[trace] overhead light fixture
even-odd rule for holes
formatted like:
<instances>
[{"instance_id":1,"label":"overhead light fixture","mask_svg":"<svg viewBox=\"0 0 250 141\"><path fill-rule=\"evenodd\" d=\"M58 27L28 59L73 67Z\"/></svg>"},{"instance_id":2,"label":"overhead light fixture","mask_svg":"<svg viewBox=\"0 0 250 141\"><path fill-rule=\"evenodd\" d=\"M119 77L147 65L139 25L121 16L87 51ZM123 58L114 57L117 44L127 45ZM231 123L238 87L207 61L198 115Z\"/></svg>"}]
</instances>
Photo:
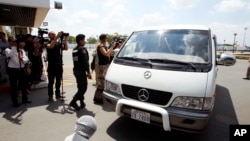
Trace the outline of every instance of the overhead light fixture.
<instances>
[{"instance_id":1,"label":"overhead light fixture","mask_svg":"<svg viewBox=\"0 0 250 141\"><path fill-rule=\"evenodd\" d=\"M11 12L11 9L7 8L2 8L2 10L7 12Z\"/></svg>"}]
</instances>

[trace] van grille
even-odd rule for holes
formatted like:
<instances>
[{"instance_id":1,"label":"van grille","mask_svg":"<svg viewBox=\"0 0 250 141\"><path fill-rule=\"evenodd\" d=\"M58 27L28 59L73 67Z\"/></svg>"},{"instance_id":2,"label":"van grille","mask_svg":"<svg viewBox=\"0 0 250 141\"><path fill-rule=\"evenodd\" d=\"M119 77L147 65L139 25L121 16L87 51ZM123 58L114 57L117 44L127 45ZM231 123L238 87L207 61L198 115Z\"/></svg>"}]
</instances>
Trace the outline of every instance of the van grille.
<instances>
[{"instance_id":1,"label":"van grille","mask_svg":"<svg viewBox=\"0 0 250 141\"><path fill-rule=\"evenodd\" d=\"M167 105L172 96L172 93L168 92L161 91L150 89L148 89L146 88L133 86L122 84L122 89L124 96L132 99L138 100L141 101L138 98L138 92L142 89L146 89L149 93L149 98L146 102L154 104L163 105Z\"/></svg>"}]
</instances>

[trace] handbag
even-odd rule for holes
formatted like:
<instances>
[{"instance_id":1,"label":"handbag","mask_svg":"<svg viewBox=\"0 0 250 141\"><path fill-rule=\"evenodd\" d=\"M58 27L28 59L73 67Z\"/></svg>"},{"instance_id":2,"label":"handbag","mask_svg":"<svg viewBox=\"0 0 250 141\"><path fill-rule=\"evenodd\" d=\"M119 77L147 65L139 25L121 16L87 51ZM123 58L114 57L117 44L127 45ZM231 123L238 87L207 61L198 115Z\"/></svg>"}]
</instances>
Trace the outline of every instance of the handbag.
<instances>
[{"instance_id":1,"label":"handbag","mask_svg":"<svg viewBox=\"0 0 250 141\"><path fill-rule=\"evenodd\" d=\"M47 81L48 80L46 71L43 71L40 79L43 81Z\"/></svg>"},{"instance_id":2,"label":"handbag","mask_svg":"<svg viewBox=\"0 0 250 141\"><path fill-rule=\"evenodd\" d=\"M27 63L24 68L25 75L30 75L31 73L31 67L30 69L31 65L30 63Z\"/></svg>"}]
</instances>

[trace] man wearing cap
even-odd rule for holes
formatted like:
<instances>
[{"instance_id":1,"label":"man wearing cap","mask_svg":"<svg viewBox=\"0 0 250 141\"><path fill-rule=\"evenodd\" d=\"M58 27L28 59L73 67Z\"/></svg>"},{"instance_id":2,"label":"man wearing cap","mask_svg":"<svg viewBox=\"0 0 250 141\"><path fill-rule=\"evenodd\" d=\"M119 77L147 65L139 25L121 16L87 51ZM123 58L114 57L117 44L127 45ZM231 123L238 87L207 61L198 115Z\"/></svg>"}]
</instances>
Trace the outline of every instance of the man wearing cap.
<instances>
[{"instance_id":1,"label":"man wearing cap","mask_svg":"<svg viewBox=\"0 0 250 141\"><path fill-rule=\"evenodd\" d=\"M72 134L66 137L64 141L89 141L89 139L95 132L97 128L96 121L92 116L88 115L84 115L78 119L75 126L75 132Z\"/></svg>"},{"instance_id":2,"label":"man wearing cap","mask_svg":"<svg viewBox=\"0 0 250 141\"><path fill-rule=\"evenodd\" d=\"M47 46L47 50L48 68L47 67L48 75L48 91L49 101L52 102L54 101L53 97L53 93L54 79L56 79L55 86L55 91L56 99L63 98L60 91L62 75L63 73L62 60L63 62L62 54L62 50L68 50L68 45L67 40L68 42L68 36L65 36L64 37L62 32L58 32L57 36L52 30L51 32L49 32L48 36L50 40ZM61 43L59 42L58 41L59 38L61 41ZM63 35L63 38L60 37L62 37Z\"/></svg>"}]
</instances>

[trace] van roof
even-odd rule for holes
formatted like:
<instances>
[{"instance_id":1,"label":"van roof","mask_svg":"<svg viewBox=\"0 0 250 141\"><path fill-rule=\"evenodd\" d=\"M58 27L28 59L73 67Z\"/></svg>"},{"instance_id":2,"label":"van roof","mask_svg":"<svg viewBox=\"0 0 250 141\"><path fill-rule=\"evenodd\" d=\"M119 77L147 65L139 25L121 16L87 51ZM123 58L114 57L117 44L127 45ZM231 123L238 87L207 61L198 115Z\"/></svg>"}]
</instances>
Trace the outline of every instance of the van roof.
<instances>
[{"instance_id":1,"label":"van roof","mask_svg":"<svg viewBox=\"0 0 250 141\"><path fill-rule=\"evenodd\" d=\"M143 27L136 30L134 31L138 31L151 30L156 30L171 29L188 29L203 30L210 30L210 28L204 25L161 25L157 26L153 26Z\"/></svg>"}]
</instances>

